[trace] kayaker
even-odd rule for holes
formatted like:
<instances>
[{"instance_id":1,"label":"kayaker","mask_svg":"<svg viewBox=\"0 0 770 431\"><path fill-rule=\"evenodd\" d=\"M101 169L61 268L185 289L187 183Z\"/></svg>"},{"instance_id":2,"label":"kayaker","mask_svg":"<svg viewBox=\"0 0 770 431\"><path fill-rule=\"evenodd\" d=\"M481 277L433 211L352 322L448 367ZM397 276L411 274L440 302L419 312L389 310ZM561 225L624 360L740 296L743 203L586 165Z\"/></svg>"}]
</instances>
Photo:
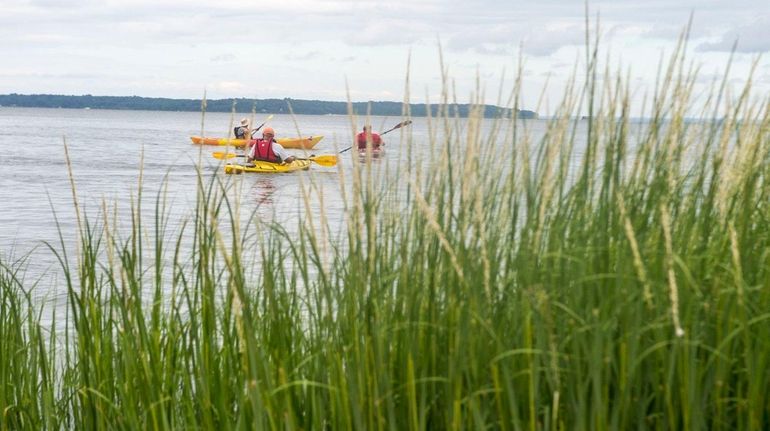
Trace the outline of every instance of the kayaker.
<instances>
[{"instance_id":1,"label":"kayaker","mask_svg":"<svg viewBox=\"0 0 770 431\"><path fill-rule=\"evenodd\" d=\"M240 125L234 128L234 134L236 139L246 139L251 137L250 128L250 123L248 118L241 118Z\"/></svg>"},{"instance_id":2,"label":"kayaker","mask_svg":"<svg viewBox=\"0 0 770 431\"><path fill-rule=\"evenodd\" d=\"M383 143L381 138L379 134L371 132L371 126L364 126L363 131L357 134L356 138L357 144L359 149L362 150L366 149L367 141L371 141L373 149L378 149Z\"/></svg>"},{"instance_id":3,"label":"kayaker","mask_svg":"<svg viewBox=\"0 0 770 431\"><path fill-rule=\"evenodd\" d=\"M275 133L274 129L270 127L265 127L262 132L262 138L249 141L248 161L259 160L277 163L290 163L294 161L295 157L291 155L274 139Z\"/></svg>"}]
</instances>

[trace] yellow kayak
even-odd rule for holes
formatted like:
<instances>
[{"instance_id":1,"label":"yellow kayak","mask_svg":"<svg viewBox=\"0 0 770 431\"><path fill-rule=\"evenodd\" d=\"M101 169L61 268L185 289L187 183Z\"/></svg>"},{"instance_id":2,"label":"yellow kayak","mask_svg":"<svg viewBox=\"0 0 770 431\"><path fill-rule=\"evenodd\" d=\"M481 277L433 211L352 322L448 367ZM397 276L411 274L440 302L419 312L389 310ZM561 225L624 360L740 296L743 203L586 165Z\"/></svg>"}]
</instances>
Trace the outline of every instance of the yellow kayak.
<instances>
[{"instance_id":1,"label":"yellow kayak","mask_svg":"<svg viewBox=\"0 0 770 431\"><path fill-rule=\"evenodd\" d=\"M226 174L240 174L245 172L270 173L291 172L301 170L307 170L311 164L311 160L295 160L290 163L276 163L255 160L248 164L226 164L224 167Z\"/></svg>"},{"instance_id":2,"label":"yellow kayak","mask_svg":"<svg viewBox=\"0 0 770 431\"><path fill-rule=\"evenodd\" d=\"M309 136L311 137L283 138L277 138L276 141L285 148L294 149L312 149L324 136ZM191 136L190 138L193 144L225 146L241 147L245 146L248 140L244 139L235 139L208 137Z\"/></svg>"}]
</instances>

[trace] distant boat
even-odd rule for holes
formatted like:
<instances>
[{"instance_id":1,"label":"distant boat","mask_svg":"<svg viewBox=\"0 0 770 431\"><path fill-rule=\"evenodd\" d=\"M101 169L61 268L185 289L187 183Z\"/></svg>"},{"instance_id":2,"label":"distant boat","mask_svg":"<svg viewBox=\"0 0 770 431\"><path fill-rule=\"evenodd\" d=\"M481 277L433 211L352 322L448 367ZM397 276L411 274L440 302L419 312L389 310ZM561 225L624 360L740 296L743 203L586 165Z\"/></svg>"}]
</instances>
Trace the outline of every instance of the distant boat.
<instances>
[{"instance_id":1,"label":"distant boat","mask_svg":"<svg viewBox=\"0 0 770 431\"><path fill-rule=\"evenodd\" d=\"M88 107L85 107L82 109L86 110L90 110L92 108Z\"/></svg>"}]
</instances>

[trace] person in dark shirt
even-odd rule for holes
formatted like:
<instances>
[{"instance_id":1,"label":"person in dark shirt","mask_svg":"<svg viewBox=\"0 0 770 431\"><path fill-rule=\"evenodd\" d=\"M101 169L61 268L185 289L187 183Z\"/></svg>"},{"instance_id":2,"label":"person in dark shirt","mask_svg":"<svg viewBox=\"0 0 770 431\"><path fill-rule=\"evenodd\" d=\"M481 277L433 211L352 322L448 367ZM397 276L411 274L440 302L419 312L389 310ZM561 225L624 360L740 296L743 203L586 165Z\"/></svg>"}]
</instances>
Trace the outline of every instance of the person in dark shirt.
<instances>
[{"instance_id":1,"label":"person in dark shirt","mask_svg":"<svg viewBox=\"0 0 770 431\"><path fill-rule=\"evenodd\" d=\"M236 139L251 139L251 134L250 123L248 118L241 118L240 125L234 128L234 134Z\"/></svg>"}]
</instances>

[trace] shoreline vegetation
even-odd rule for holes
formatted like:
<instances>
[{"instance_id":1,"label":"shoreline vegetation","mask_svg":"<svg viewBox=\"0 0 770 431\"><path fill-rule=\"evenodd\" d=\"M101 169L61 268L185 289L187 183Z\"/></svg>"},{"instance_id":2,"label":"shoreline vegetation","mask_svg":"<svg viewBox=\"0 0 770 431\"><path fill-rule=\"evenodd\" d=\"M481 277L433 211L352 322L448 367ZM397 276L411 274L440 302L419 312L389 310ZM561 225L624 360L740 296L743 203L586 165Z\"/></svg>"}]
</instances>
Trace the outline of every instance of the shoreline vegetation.
<instances>
[{"instance_id":1,"label":"shoreline vegetation","mask_svg":"<svg viewBox=\"0 0 770 431\"><path fill-rule=\"evenodd\" d=\"M349 106L347 102L294 99L258 99L236 98L234 99L205 99L205 109L209 112L227 112L248 113L253 112L283 114L318 115L349 115L349 110L358 115L401 116L405 105L400 102L379 101L361 102L354 102ZM152 98L135 96L108 96L33 94L28 95L11 93L0 96L0 107L25 107L48 108L177 111L199 112L203 102L199 99ZM436 104L408 104L412 116L421 117L428 115L437 116L444 105ZM486 118L510 118L513 112L510 108L488 105L483 105L481 113ZM469 104L451 104L452 113L465 118L475 107ZM533 111L516 109L518 119L536 119L539 115Z\"/></svg>"},{"instance_id":2,"label":"shoreline vegetation","mask_svg":"<svg viewBox=\"0 0 770 431\"><path fill-rule=\"evenodd\" d=\"M156 217L142 218L142 184L131 198L132 212L118 217L106 201L101 216L86 216L72 195L80 236L77 247L51 242L46 245L61 260L61 289L68 301L53 329L42 325L33 285L24 276L24 260L0 262L0 429L47 429L524 430L754 430L770 428L770 108L766 95L754 102L750 83L735 94L728 90L728 76L704 102L693 90L696 78L683 54L684 37L650 96L645 127L631 137L629 77L599 80L598 49L589 46L584 83L574 80L542 138L532 141L527 122L501 121L483 129L483 108L471 109L469 119L461 121L447 107L428 119L430 142L414 142L404 127L400 146L431 146L431 158L392 168L398 181L383 181L370 162L339 171L345 218L344 229L331 229L324 212L300 218L297 234L289 234L280 224L242 213L253 210L236 199L244 177L198 173L197 205L185 221L170 223L163 189L151 199ZM299 178L306 190L305 199L325 199L310 170ZM700 110L702 122L684 121L693 108ZM449 77L443 76L445 102L451 98ZM588 114L581 128L571 119L583 112ZM498 141L504 140L510 157L501 157ZM519 100L520 72L511 100Z\"/></svg>"}]
</instances>

